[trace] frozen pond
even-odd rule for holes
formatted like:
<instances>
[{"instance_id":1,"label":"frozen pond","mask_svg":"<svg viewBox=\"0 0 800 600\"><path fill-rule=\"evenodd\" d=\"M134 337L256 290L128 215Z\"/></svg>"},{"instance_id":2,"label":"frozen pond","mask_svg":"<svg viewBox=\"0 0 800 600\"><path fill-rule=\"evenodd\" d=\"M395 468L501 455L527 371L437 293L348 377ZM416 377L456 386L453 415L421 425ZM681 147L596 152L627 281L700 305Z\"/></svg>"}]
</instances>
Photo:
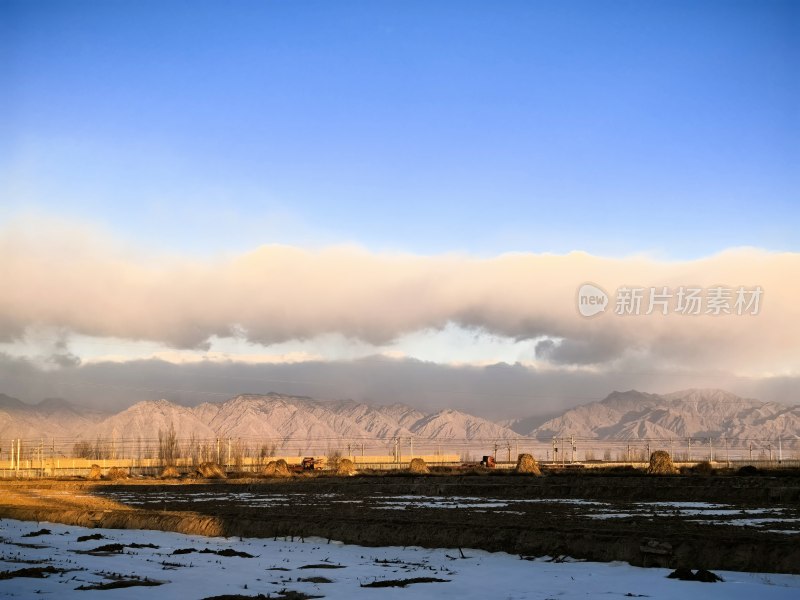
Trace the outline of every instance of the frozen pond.
<instances>
[{"instance_id":1,"label":"frozen pond","mask_svg":"<svg viewBox=\"0 0 800 600\"><path fill-rule=\"evenodd\" d=\"M375 548L340 544L310 537L305 540L210 538L157 531L92 529L56 524L0 520L0 572L29 568L48 568L53 571L44 578L0 578L0 596L10 598L34 597L139 599L143 596L196 599L224 594L267 595L280 599L282 589L330 599L416 599L425 598L490 599L620 597L742 599L800 598L800 576L716 571L725 581L716 583L688 582L665 578L670 570L637 568L624 563L556 562L543 558L528 561L512 555L472 550L435 549L388 547ZM392 581L406 583L406 587L369 587ZM84 590L107 586L132 585L100 592ZM31 537L42 528L49 531ZM79 542L81 535L94 537Z\"/></svg>"}]
</instances>

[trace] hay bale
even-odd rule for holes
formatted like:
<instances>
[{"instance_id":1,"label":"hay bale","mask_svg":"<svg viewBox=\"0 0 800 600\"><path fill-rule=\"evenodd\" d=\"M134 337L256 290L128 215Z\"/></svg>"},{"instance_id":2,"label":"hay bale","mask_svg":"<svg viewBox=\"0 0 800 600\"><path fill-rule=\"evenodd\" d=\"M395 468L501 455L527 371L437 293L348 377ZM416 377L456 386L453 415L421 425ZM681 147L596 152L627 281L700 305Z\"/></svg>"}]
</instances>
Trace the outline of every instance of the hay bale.
<instances>
[{"instance_id":1,"label":"hay bale","mask_svg":"<svg viewBox=\"0 0 800 600\"><path fill-rule=\"evenodd\" d=\"M706 460L698 463L692 468L692 472L696 474L707 476L715 474L715 469L711 462Z\"/></svg>"},{"instance_id":2,"label":"hay bale","mask_svg":"<svg viewBox=\"0 0 800 600\"><path fill-rule=\"evenodd\" d=\"M222 479L226 478L226 474L223 468L219 464L210 462L200 464L196 471L200 477L208 479Z\"/></svg>"},{"instance_id":3,"label":"hay bale","mask_svg":"<svg viewBox=\"0 0 800 600\"><path fill-rule=\"evenodd\" d=\"M169 465L163 468L159 476L162 479L176 479L180 477L180 473L176 467L171 465Z\"/></svg>"},{"instance_id":4,"label":"hay bale","mask_svg":"<svg viewBox=\"0 0 800 600\"><path fill-rule=\"evenodd\" d=\"M287 477L291 475L291 472L286 461L283 459L279 459L276 461L270 461L260 471L261 475L269 477Z\"/></svg>"},{"instance_id":5,"label":"hay bale","mask_svg":"<svg viewBox=\"0 0 800 600\"><path fill-rule=\"evenodd\" d=\"M101 467L96 464L91 464L90 471L88 475L88 479L93 480L97 480L101 479L102 475Z\"/></svg>"},{"instance_id":6,"label":"hay bale","mask_svg":"<svg viewBox=\"0 0 800 600\"><path fill-rule=\"evenodd\" d=\"M425 462L422 458L413 458L410 463L409 468L409 472L416 474L426 474L430 472Z\"/></svg>"},{"instance_id":7,"label":"hay bale","mask_svg":"<svg viewBox=\"0 0 800 600\"><path fill-rule=\"evenodd\" d=\"M677 474L678 470L675 466L669 453L662 450L657 450L651 453L649 464L647 471L648 474L659 475L666 475Z\"/></svg>"},{"instance_id":8,"label":"hay bale","mask_svg":"<svg viewBox=\"0 0 800 600\"><path fill-rule=\"evenodd\" d=\"M340 476L348 476L355 475L356 473L355 465L352 460L345 458L340 459L336 468L336 474Z\"/></svg>"},{"instance_id":9,"label":"hay bale","mask_svg":"<svg viewBox=\"0 0 800 600\"><path fill-rule=\"evenodd\" d=\"M129 478L129 474L127 470L119 467L111 467L106 474L106 478L110 480L121 480Z\"/></svg>"},{"instance_id":10,"label":"hay bale","mask_svg":"<svg viewBox=\"0 0 800 600\"><path fill-rule=\"evenodd\" d=\"M515 468L515 472L521 474L529 474L537 476L541 476L542 474L536 460L531 454L523 453L524 454L519 454L517 464Z\"/></svg>"}]
</instances>

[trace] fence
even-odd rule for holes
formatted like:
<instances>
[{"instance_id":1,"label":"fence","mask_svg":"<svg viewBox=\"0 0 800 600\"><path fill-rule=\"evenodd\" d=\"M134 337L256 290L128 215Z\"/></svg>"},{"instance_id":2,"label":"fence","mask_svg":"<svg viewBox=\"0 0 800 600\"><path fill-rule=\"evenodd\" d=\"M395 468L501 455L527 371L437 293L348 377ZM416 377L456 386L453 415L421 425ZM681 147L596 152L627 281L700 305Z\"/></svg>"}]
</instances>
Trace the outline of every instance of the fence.
<instances>
[{"instance_id":1,"label":"fence","mask_svg":"<svg viewBox=\"0 0 800 600\"><path fill-rule=\"evenodd\" d=\"M379 438L298 438L268 439L254 437L180 438L169 432L156 438L97 438L93 440L68 438L0 440L0 476L23 476L34 474L82 475L95 463L104 468L118 466L143 474L156 474L164 464L176 465L184 469L206 462L216 462L230 470L247 471L257 470L269 461L283 458L290 464L298 464L305 455L320 458L348 457L364 468L395 469L406 466L412 457L422 457L431 465L453 465L478 461L485 455L493 455L501 468L513 466L519 453L530 453L543 465L581 465L587 467L646 463L652 450L669 451L676 463L693 464L702 461L734 466L749 464L762 467L797 466L800 460L800 441L796 436L790 439L688 438L661 438L601 440L568 436L545 439L524 437L508 439L422 439L411 437Z\"/></svg>"}]
</instances>

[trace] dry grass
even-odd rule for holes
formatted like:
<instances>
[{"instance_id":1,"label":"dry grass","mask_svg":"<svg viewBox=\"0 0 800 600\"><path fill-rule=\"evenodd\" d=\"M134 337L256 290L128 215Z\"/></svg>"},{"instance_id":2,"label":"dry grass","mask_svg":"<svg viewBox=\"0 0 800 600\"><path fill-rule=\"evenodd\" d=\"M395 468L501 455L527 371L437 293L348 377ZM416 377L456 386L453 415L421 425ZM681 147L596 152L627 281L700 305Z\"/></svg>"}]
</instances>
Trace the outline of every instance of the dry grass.
<instances>
[{"instance_id":1,"label":"dry grass","mask_svg":"<svg viewBox=\"0 0 800 600\"><path fill-rule=\"evenodd\" d=\"M161 472L159 476L162 479L176 479L180 477L180 473L176 467L171 465L165 467Z\"/></svg>"},{"instance_id":2,"label":"dry grass","mask_svg":"<svg viewBox=\"0 0 800 600\"><path fill-rule=\"evenodd\" d=\"M421 458L413 458L410 463L409 468L409 472L417 474L426 474L430 472L425 461Z\"/></svg>"},{"instance_id":3,"label":"dry grass","mask_svg":"<svg viewBox=\"0 0 800 600\"><path fill-rule=\"evenodd\" d=\"M678 470L674 465L671 457L668 452L661 450L657 450L651 453L649 465L647 472L648 474L661 475L668 475L677 474Z\"/></svg>"},{"instance_id":4,"label":"dry grass","mask_svg":"<svg viewBox=\"0 0 800 600\"><path fill-rule=\"evenodd\" d=\"M88 475L88 479L93 480L97 480L101 479L102 475L102 471L100 466L96 464L91 464L90 471Z\"/></svg>"},{"instance_id":5,"label":"dry grass","mask_svg":"<svg viewBox=\"0 0 800 600\"><path fill-rule=\"evenodd\" d=\"M200 477L208 479L226 479L226 474L223 468L219 464L211 462L207 462L201 464L196 471Z\"/></svg>"},{"instance_id":6,"label":"dry grass","mask_svg":"<svg viewBox=\"0 0 800 600\"><path fill-rule=\"evenodd\" d=\"M356 473L355 465L352 460L345 458L339 460L336 470L336 474L342 476L348 476L355 475Z\"/></svg>"},{"instance_id":7,"label":"dry grass","mask_svg":"<svg viewBox=\"0 0 800 600\"><path fill-rule=\"evenodd\" d=\"M109 480L119 480L128 479L130 476L128 470L120 467L112 467L107 471L106 478Z\"/></svg>"},{"instance_id":8,"label":"dry grass","mask_svg":"<svg viewBox=\"0 0 800 600\"><path fill-rule=\"evenodd\" d=\"M531 454L523 453L518 456L518 460L515 469L515 473L525 474L529 474L537 476L541 476L542 474L537 462L535 458Z\"/></svg>"}]
</instances>

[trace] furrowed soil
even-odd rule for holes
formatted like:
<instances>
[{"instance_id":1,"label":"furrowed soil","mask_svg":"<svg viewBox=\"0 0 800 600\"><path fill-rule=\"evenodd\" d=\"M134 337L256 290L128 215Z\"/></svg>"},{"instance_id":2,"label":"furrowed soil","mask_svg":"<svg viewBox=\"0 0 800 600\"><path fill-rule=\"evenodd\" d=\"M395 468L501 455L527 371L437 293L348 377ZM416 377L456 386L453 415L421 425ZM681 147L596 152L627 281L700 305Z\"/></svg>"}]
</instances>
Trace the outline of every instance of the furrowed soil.
<instances>
[{"instance_id":1,"label":"furrowed soil","mask_svg":"<svg viewBox=\"0 0 800 600\"><path fill-rule=\"evenodd\" d=\"M550 474L543 477L504 475L362 475L354 477L304 476L276 479L186 480L169 484L155 480L120 481L0 481L0 517L110 528L153 529L214 536L275 537L319 537L368 546L413 546L452 548L474 548L518 554L524 558L548 555L602 561L622 560L638 566L766 572L800 573L800 473L742 477L732 475L655 477L636 474Z\"/></svg>"}]
</instances>

